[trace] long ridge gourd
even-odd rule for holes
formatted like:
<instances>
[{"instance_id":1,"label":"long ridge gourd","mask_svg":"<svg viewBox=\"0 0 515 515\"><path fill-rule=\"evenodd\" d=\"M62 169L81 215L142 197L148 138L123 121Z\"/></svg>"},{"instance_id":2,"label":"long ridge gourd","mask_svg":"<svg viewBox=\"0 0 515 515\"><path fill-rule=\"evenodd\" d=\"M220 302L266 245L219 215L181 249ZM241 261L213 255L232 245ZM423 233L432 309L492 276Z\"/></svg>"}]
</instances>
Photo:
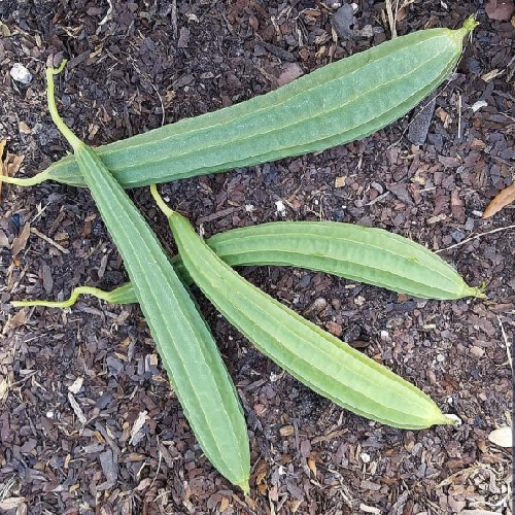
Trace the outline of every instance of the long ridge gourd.
<instances>
[{"instance_id":1,"label":"long ridge gourd","mask_svg":"<svg viewBox=\"0 0 515 515\"><path fill-rule=\"evenodd\" d=\"M468 286L459 274L437 254L407 238L379 229L338 222L273 222L230 230L213 236L205 242L224 261L232 267L239 266L268 265L291 266L323 272L420 298L443 300L451 300L471 296L485 299L481 288ZM96 288L80 287L74 289L69 299L63 302L41 301L11 301L15 307L38 306L65 308L72 306L80 294L90 294L113 304L128 304L138 302L130 282L108 292ZM180 255L173 259L177 271L186 282L192 282L181 262Z\"/></svg>"},{"instance_id":2,"label":"long ridge gourd","mask_svg":"<svg viewBox=\"0 0 515 515\"><path fill-rule=\"evenodd\" d=\"M318 327L260 290L243 278L213 252L195 232L188 220L178 213L165 211L184 265L194 282L225 318L262 352L295 377L315 391L344 408L362 416L390 426L407 429L422 429L437 424L450 424L450 420L426 394L389 370Z\"/></svg>"},{"instance_id":3,"label":"long ridge gourd","mask_svg":"<svg viewBox=\"0 0 515 515\"><path fill-rule=\"evenodd\" d=\"M458 31L442 28L423 30L385 42L368 50L325 66L274 91L217 111L182 120L145 133L99 147L94 151L124 188L138 187L211 173L215 173L322 150L366 137L402 117L439 86L449 75L461 56L464 40L477 24L471 16ZM48 179L79 187L87 186L75 156L67 156L32 178L0 177L3 181L24 186L34 185Z\"/></svg>"},{"instance_id":4,"label":"long ridge gourd","mask_svg":"<svg viewBox=\"0 0 515 515\"><path fill-rule=\"evenodd\" d=\"M166 370L191 427L205 454L222 475L247 493L250 471L250 457L248 437L244 418L234 385L230 378L211 333L152 230L122 188L93 151L76 137L59 117L55 103L53 77L64 68L64 61L59 70L47 69L49 107L54 122L73 148L77 162L99 210L103 220L121 255L141 308Z\"/></svg>"}]
</instances>

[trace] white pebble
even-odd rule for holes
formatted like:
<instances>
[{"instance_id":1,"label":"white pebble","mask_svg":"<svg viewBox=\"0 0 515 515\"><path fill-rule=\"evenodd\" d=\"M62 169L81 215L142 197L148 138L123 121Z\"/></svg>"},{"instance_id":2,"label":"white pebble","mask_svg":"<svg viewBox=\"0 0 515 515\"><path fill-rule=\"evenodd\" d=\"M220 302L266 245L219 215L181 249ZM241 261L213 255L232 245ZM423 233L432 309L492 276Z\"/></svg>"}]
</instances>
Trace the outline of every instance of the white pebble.
<instances>
[{"instance_id":1,"label":"white pebble","mask_svg":"<svg viewBox=\"0 0 515 515\"><path fill-rule=\"evenodd\" d=\"M19 63L15 63L10 71L10 74L13 80L25 86L29 85L33 78L33 77L29 70Z\"/></svg>"},{"instance_id":2,"label":"white pebble","mask_svg":"<svg viewBox=\"0 0 515 515\"><path fill-rule=\"evenodd\" d=\"M277 212L282 215L284 215L286 211L286 208L282 200L280 200L275 202Z\"/></svg>"},{"instance_id":3,"label":"white pebble","mask_svg":"<svg viewBox=\"0 0 515 515\"><path fill-rule=\"evenodd\" d=\"M360 458L362 462L366 464L370 463L371 459L370 455L367 453L363 452L360 454Z\"/></svg>"},{"instance_id":4,"label":"white pebble","mask_svg":"<svg viewBox=\"0 0 515 515\"><path fill-rule=\"evenodd\" d=\"M471 107L472 111L475 112L476 112L482 108L488 106L488 104L486 101L482 100L475 102Z\"/></svg>"}]
</instances>

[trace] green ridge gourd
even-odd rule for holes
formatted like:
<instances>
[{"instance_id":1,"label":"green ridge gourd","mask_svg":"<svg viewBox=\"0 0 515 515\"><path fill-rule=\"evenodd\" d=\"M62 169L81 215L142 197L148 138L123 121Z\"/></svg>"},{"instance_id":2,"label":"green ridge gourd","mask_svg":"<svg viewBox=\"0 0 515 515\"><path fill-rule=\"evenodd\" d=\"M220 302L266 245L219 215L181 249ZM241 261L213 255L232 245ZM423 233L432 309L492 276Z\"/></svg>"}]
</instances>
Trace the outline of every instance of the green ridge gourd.
<instances>
[{"instance_id":1,"label":"green ridge gourd","mask_svg":"<svg viewBox=\"0 0 515 515\"><path fill-rule=\"evenodd\" d=\"M277 90L230 107L184 120L123 140L99 147L94 151L124 188L138 187L243 167L322 150L366 137L403 116L439 86L448 76L460 58L465 37L477 24L471 16L458 31L441 28L418 31L383 43L368 50L323 67ZM67 156L33 178L4 177L0 180L20 185L33 185L49 179L74 186L85 187L86 183L75 156Z\"/></svg>"},{"instance_id":2,"label":"green ridge gourd","mask_svg":"<svg viewBox=\"0 0 515 515\"><path fill-rule=\"evenodd\" d=\"M313 390L354 413L390 426L407 429L424 429L436 424L448 424L452 422L427 395L395 374L300 316L247 281L220 259L196 233L186 218L168 208L152 185L152 191L160 208L167 217L185 268L194 282L225 318L262 352L295 377Z\"/></svg>"},{"instance_id":3,"label":"green ridge gourd","mask_svg":"<svg viewBox=\"0 0 515 515\"><path fill-rule=\"evenodd\" d=\"M59 117L55 103L53 76L63 70L64 61L59 70L49 69L47 73L49 108L54 122L73 148L77 162L99 210L103 220L119 251L164 366L193 431L207 457L223 476L247 492L250 472L250 458L248 437L245 422L236 391L210 332L188 292L181 282L161 245L144 219L122 188L93 151L77 138Z\"/></svg>"},{"instance_id":4,"label":"green ridge gourd","mask_svg":"<svg viewBox=\"0 0 515 515\"><path fill-rule=\"evenodd\" d=\"M205 242L222 260L231 266L273 265L298 267L328 273L355 281L370 284L419 298L444 300L457 299L471 296L486 298L480 288L468 286L458 273L447 263L436 254L409 239L383 230L336 222L272 222L226 231L210 238ZM72 306L80 294L90 294L113 304L128 304L138 302L130 282L108 292L94 288L80 287L73 290L69 300L63 302L41 301L11 301L15 307L40 306L63 308ZM192 282L178 257L173 260L177 271L186 282Z\"/></svg>"}]
</instances>

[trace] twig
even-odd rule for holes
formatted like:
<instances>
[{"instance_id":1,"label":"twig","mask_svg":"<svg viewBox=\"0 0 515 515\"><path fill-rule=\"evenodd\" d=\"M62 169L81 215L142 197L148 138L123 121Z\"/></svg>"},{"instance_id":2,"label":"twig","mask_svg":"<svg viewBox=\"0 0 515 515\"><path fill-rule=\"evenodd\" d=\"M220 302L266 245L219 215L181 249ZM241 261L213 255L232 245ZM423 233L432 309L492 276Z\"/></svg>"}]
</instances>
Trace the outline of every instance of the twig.
<instances>
[{"instance_id":1,"label":"twig","mask_svg":"<svg viewBox=\"0 0 515 515\"><path fill-rule=\"evenodd\" d=\"M511 344L509 341L502 322L501 318L497 315L497 318L500 326L506 349L508 360L508 362L513 374L513 363L511 353Z\"/></svg>"},{"instance_id":2,"label":"twig","mask_svg":"<svg viewBox=\"0 0 515 515\"><path fill-rule=\"evenodd\" d=\"M65 248L35 228L31 228L31 233L37 236L56 248L64 254L69 254L69 250Z\"/></svg>"},{"instance_id":3,"label":"twig","mask_svg":"<svg viewBox=\"0 0 515 515\"><path fill-rule=\"evenodd\" d=\"M460 93L458 96L458 141L461 140L462 134L462 97Z\"/></svg>"},{"instance_id":4,"label":"twig","mask_svg":"<svg viewBox=\"0 0 515 515\"><path fill-rule=\"evenodd\" d=\"M509 226L493 229L493 230L478 234L472 237L466 239L462 241L445 248L436 251L436 253L439 253L450 250L457 247L465 244L469 242L480 238L489 235L503 231L515 229L515 224Z\"/></svg>"},{"instance_id":5,"label":"twig","mask_svg":"<svg viewBox=\"0 0 515 515\"><path fill-rule=\"evenodd\" d=\"M104 24L111 20L113 11L113 5L111 0L107 0L109 5L109 7L106 14L99 24L96 33L96 35L100 34L101 28Z\"/></svg>"}]
</instances>

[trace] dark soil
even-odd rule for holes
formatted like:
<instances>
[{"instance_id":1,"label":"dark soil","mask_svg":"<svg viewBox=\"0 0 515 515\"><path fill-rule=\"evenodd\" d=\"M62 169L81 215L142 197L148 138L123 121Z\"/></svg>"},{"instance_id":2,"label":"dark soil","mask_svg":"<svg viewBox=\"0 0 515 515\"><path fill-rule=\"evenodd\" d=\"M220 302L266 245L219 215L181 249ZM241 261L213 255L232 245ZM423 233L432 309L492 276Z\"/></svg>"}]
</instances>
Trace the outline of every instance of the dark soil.
<instances>
[{"instance_id":1,"label":"dark soil","mask_svg":"<svg viewBox=\"0 0 515 515\"><path fill-rule=\"evenodd\" d=\"M405 515L468 513L511 513L512 452L487 441L491 430L511 424L512 376L507 348L515 333L515 210L507 208L487 222L480 219L482 211L497 192L512 182L515 156L514 25L487 19L482 0L459 2L416 1L402 11L398 34L435 26L455 27L476 10L481 23L452 79L439 89L427 134L410 134L419 147L407 140L411 116L364 140L315 155L164 185L160 191L208 236L234 227L274 220L335 220L386 228L437 250L474 286L486 282L489 301L423 302L318 273L282 268L255 268L241 271L249 280L422 388L447 412L457 414L463 422L459 428L440 427L418 432L395 430L355 416L311 392L254 349L196 292L238 388L246 413L252 448L251 496L246 499L211 467L195 440L166 378L138 306L116 307L85 297L70 311L43 309L13 310L9 300L28 298L64 299L79 283L110 288L124 281L124 268L87 191L50 183L28 189L3 186L0 215L0 513L85 514L235 513L332 515L358 513ZM86 141L95 146L157 127L165 120L171 122L226 106L274 89L299 69L306 72L377 44L390 37L383 3L361 0L351 28L336 3L302 0L267 2L262 0L188 1L161 0L117 1L108 16L108 2L91 0L1 0L0 9L0 140L6 139L8 152L25 158L18 175L33 175L64 154L66 149L47 112L43 77L48 56L65 56L72 59L58 89L67 123ZM171 237L146 188L131 194L170 249ZM12 81L9 72L15 63L22 63L35 77L27 88ZM327 306L319 312L309 308L322 297ZM130 435L139 416L145 422L135 437ZM475 112L470 107L481 99L488 104ZM283 216L275 208L279 199L287 206ZM493 80L484 75L499 70Z\"/></svg>"}]
</instances>

